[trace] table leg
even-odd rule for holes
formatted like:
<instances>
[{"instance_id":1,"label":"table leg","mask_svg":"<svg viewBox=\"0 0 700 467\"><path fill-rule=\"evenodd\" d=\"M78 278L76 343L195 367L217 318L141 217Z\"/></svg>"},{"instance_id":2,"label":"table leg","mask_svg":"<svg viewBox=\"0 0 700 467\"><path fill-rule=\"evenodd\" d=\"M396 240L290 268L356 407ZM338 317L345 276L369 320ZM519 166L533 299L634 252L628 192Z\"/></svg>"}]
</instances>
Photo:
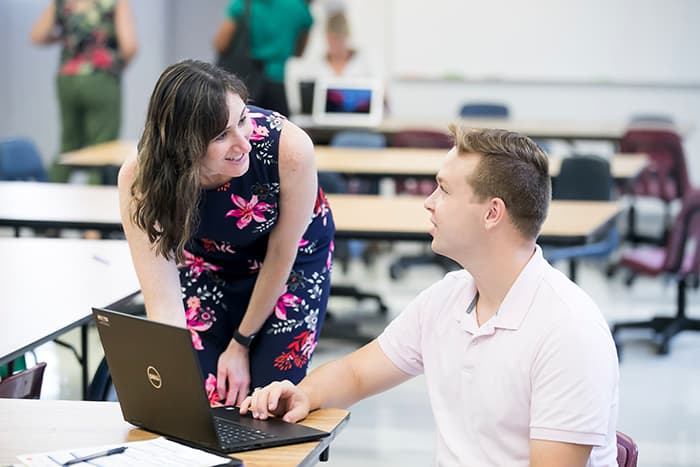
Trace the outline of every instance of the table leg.
<instances>
[{"instance_id":1,"label":"table leg","mask_svg":"<svg viewBox=\"0 0 700 467\"><path fill-rule=\"evenodd\" d=\"M86 324L81 326L81 353L82 375L82 396L83 400L87 400L89 383L88 376L88 325Z\"/></svg>"},{"instance_id":2,"label":"table leg","mask_svg":"<svg viewBox=\"0 0 700 467\"><path fill-rule=\"evenodd\" d=\"M324 449L322 453L320 454L319 459L322 462L327 462L329 459L329 452L330 446L325 449Z\"/></svg>"}]
</instances>

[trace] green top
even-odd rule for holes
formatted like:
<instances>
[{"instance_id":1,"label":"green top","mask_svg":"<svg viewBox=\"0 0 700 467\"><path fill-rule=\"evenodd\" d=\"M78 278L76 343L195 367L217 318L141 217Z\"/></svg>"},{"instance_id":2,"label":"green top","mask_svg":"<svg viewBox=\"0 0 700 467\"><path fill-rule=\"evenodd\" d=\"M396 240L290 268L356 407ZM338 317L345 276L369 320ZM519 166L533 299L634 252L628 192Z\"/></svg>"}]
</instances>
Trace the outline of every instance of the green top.
<instances>
[{"instance_id":1,"label":"green top","mask_svg":"<svg viewBox=\"0 0 700 467\"><path fill-rule=\"evenodd\" d=\"M263 61L265 65L265 74L271 81L284 82L284 67L287 59L294 54L298 38L302 32L308 31L314 22L307 4L304 0L251 0L250 13L251 49L253 57ZM227 16L237 22L243 16L244 0L231 0L227 10Z\"/></svg>"}]
</instances>

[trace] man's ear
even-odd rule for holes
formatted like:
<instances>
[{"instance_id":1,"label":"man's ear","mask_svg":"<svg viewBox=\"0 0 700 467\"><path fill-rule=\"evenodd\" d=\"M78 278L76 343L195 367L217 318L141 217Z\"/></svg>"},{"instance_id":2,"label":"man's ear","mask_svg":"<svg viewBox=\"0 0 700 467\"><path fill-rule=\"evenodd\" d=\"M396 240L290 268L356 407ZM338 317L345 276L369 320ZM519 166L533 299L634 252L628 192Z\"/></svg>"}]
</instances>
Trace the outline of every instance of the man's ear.
<instances>
[{"instance_id":1,"label":"man's ear","mask_svg":"<svg viewBox=\"0 0 700 467\"><path fill-rule=\"evenodd\" d=\"M506 215L506 207L504 202L501 198L495 197L488 202L487 209L484 215L484 225L487 231L494 228L500 224L505 219Z\"/></svg>"}]
</instances>

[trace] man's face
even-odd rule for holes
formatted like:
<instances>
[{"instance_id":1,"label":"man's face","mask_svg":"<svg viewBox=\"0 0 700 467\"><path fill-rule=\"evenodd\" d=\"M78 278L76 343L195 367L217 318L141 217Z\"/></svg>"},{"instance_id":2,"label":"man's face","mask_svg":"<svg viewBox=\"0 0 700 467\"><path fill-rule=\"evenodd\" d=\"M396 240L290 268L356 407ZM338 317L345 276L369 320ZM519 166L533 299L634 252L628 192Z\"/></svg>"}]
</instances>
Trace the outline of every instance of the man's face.
<instances>
[{"instance_id":1,"label":"man's face","mask_svg":"<svg viewBox=\"0 0 700 467\"><path fill-rule=\"evenodd\" d=\"M475 248L479 248L484 230L484 217L487 210L488 200L479 201L474 195L471 186L467 183L467 179L474 170L481 156L474 154L458 154L455 147L446 154L436 178L439 185L435 190L426 200L424 204L430 215L432 226L430 233L433 237L432 248L436 253L447 256L459 262Z\"/></svg>"}]
</instances>

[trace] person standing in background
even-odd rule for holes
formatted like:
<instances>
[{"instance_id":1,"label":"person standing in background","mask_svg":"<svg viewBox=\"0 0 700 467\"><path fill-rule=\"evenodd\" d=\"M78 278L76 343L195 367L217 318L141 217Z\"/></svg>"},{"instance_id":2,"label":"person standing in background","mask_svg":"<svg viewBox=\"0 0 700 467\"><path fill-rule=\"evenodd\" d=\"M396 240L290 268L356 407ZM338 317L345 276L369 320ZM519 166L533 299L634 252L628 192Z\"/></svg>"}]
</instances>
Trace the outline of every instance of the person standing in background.
<instances>
[{"instance_id":1,"label":"person standing in background","mask_svg":"<svg viewBox=\"0 0 700 467\"><path fill-rule=\"evenodd\" d=\"M57 90L61 119L61 136L60 153L79 149L83 147L118 139L121 122L121 74L125 67L136 55L138 48L134 22L128 0L51 0L31 31L31 39L34 44L46 46L60 41L62 45L60 64L57 79ZM50 171L51 181L66 182L70 174L69 168L58 165L56 160Z\"/></svg>"},{"instance_id":2,"label":"person standing in background","mask_svg":"<svg viewBox=\"0 0 700 467\"><path fill-rule=\"evenodd\" d=\"M286 62L292 55L301 56L306 46L309 30L314 22L306 0L232 0L227 9L227 17L220 26L214 39L214 47L220 55L228 49L236 33L236 23L243 18L246 1L250 1L250 16L251 52L254 58L260 60L264 67L264 80L257 95L250 96L253 103L261 107L274 110L284 115L289 114L284 82L284 71ZM236 73L236 69L227 71Z\"/></svg>"}]
</instances>

